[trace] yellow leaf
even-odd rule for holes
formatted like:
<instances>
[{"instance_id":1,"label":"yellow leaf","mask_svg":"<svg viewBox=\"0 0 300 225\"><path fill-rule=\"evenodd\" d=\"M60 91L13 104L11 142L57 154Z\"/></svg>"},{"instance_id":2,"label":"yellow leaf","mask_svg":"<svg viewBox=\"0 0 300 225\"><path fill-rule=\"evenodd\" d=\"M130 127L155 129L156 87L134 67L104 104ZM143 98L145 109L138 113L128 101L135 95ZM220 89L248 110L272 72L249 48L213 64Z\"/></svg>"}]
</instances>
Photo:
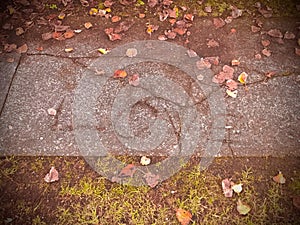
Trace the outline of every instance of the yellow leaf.
<instances>
[{"instance_id":1,"label":"yellow leaf","mask_svg":"<svg viewBox=\"0 0 300 225\"><path fill-rule=\"evenodd\" d=\"M247 205L242 203L240 199L238 199L237 206L237 212L238 210L239 214L244 215L248 214L250 212L251 208Z\"/></svg>"},{"instance_id":2,"label":"yellow leaf","mask_svg":"<svg viewBox=\"0 0 300 225\"><path fill-rule=\"evenodd\" d=\"M245 72L243 72L239 75L238 80L239 82L243 84L245 84L248 76L249 75Z\"/></svg>"},{"instance_id":3,"label":"yellow leaf","mask_svg":"<svg viewBox=\"0 0 300 225\"><path fill-rule=\"evenodd\" d=\"M188 225L191 220L192 216L192 215L189 211L179 208L176 211L176 216L178 220L181 224L182 225Z\"/></svg>"},{"instance_id":4,"label":"yellow leaf","mask_svg":"<svg viewBox=\"0 0 300 225\"><path fill-rule=\"evenodd\" d=\"M233 98L236 98L237 96L237 90L232 91L228 89L226 91L227 95Z\"/></svg>"},{"instance_id":5,"label":"yellow leaf","mask_svg":"<svg viewBox=\"0 0 300 225\"><path fill-rule=\"evenodd\" d=\"M63 20L65 18L66 14L62 12L58 15L58 19Z\"/></svg>"},{"instance_id":6,"label":"yellow leaf","mask_svg":"<svg viewBox=\"0 0 300 225\"><path fill-rule=\"evenodd\" d=\"M9 6L11 5L7 6L8 11L9 9L9 14L11 15L15 13L15 9L11 6Z\"/></svg>"},{"instance_id":7,"label":"yellow leaf","mask_svg":"<svg viewBox=\"0 0 300 225\"><path fill-rule=\"evenodd\" d=\"M99 10L95 8L91 8L89 11L89 15L93 16L97 15L98 11Z\"/></svg>"},{"instance_id":8,"label":"yellow leaf","mask_svg":"<svg viewBox=\"0 0 300 225\"><path fill-rule=\"evenodd\" d=\"M99 48L98 50L97 48L98 52L100 52L102 54L106 54L110 52L109 50L103 48Z\"/></svg>"},{"instance_id":9,"label":"yellow leaf","mask_svg":"<svg viewBox=\"0 0 300 225\"><path fill-rule=\"evenodd\" d=\"M106 8L105 11L109 13L112 11L111 8Z\"/></svg>"},{"instance_id":10,"label":"yellow leaf","mask_svg":"<svg viewBox=\"0 0 300 225\"><path fill-rule=\"evenodd\" d=\"M286 181L286 180L281 172L279 171L278 175L274 176L273 179L274 181L280 184L284 184Z\"/></svg>"}]
</instances>

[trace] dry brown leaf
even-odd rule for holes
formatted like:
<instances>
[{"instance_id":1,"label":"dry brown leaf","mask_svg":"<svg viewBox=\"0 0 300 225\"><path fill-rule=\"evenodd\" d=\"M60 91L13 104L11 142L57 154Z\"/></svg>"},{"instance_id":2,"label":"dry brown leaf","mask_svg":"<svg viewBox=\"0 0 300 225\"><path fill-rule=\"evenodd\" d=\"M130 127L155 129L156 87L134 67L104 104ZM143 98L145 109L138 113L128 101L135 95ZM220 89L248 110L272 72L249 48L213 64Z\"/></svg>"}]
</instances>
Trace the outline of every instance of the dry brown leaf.
<instances>
[{"instance_id":1,"label":"dry brown leaf","mask_svg":"<svg viewBox=\"0 0 300 225\"><path fill-rule=\"evenodd\" d=\"M221 28L221 27L225 26L226 23L225 22L222 18L214 18L213 21L214 26L217 28Z\"/></svg>"},{"instance_id":2,"label":"dry brown leaf","mask_svg":"<svg viewBox=\"0 0 300 225\"><path fill-rule=\"evenodd\" d=\"M299 56L300 56L300 49L299 48L295 48L295 54Z\"/></svg>"},{"instance_id":3,"label":"dry brown leaf","mask_svg":"<svg viewBox=\"0 0 300 225\"><path fill-rule=\"evenodd\" d=\"M264 40L262 40L261 43L264 47L266 47L270 45L270 41L266 39Z\"/></svg>"},{"instance_id":4,"label":"dry brown leaf","mask_svg":"<svg viewBox=\"0 0 300 225\"><path fill-rule=\"evenodd\" d=\"M148 0L148 3L149 7L153 8L154 7L158 4L158 0Z\"/></svg>"},{"instance_id":5,"label":"dry brown leaf","mask_svg":"<svg viewBox=\"0 0 300 225\"><path fill-rule=\"evenodd\" d=\"M294 196L293 199L293 204L299 211L300 209L300 196Z\"/></svg>"},{"instance_id":6,"label":"dry brown leaf","mask_svg":"<svg viewBox=\"0 0 300 225\"><path fill-rule=\"evenodd\" d=\"M182 36L183 35L187 32L187 28L186 28L177 27L173 29L173 31Z\"/></svg>"},{"instance_id":7,"label":"dry brown leaf","mask_svg":"<svg viewBox=\"0 0 300 225\"><path fill-rule=\"evenodd\" d=\"M280 30L276 29L272 29L268 31L267 34L272 37L279 38L283 38L283 35Z\"/></svg>"},{"instance_id":8,"label":"dry brown leaf","mask_svg":"<svg viewBox=\"0 0 300 225\"><path fill-rule=\"evenodd\" d=\"M192 214L189 211L179 208L177 209L176 210L176 216L178 220L181 224L182 225L188 225L192 218Z\"/></svg>"},{"instance_id":9,"label":"dry brown leaf","mask_svg":"<svg viewBox=\"0 0 300 225\"><path fill-rule=\"evenodd\" d=\"M222 183L222 188L224 196L227 197L232 197L233 195L233 191L231 187L231 179L225 178L227 179L223 179L221 185Z\"/></svg>"},{"instance_id":10,"label":"dry brown leaf","mask_svg":"<svg viewBox=\"0 0 300 225\"><path fill-rule=\"evenodd\" d=\"M4 51L7 52L12 52L12 51L17 49L17 45L15 44L5 44L4 47Z\"/></svg>"},{"instance_id":11,"label":"dry brown leaf","mask_svg":"<svg viewBox=\"0 0 300 225\"><path fill-rule=\"evenodd\" d=\"M28 47L27 44L23 44L23 45L17 48L17 52L23 54L21 53L26 53L28 51Z\"/></svg>"},{"instance_id":12,"label":"dry brown leaf","mask_svg":"<svg viewBox=\"0 0 300 225\"><path fill-rule=\"evenodd\" d=\"M16 27L16 35L19 36L23 34L24 34L25 31L24 30L22 27L18 27L17 29Z\"/></svg>"},{"instance_id":13,"label":"dry brown leaf","mask_svg":"<svg viewBox=\"0 0 300 225\"><path fill-rule=\"evenodd\" d=\"M284 39L295 39L295 37L296 37L294 33L287 31L286 31L284 35Z\"/></svg>"},{"instance_id":14,"label":"dry brown leaf","mask_svg":"<svg viewBox=\"0 0 300 225\"><path fill-rule=\"evenodd\" d=\"M5 60L7 61L5 62L12 63L16 60L12 57L10 57Z\"/></svg>"},{"instance_id":15,"label":"dry brown leaf","mask_svg":"<svg viewBox=\"0 0 300 225\"><path fill-rule=\"evenodd\" d=\"M62 32L67 30L71 27L70 26L56 25L53 27L55 28L55 32Z\"/></svg>"},{"instance_id":16,"label":"dry brown leaf","mask_svg":"<svg viewBox=\"0 0 300 225\"><path fill-rule=\"evenodd\" d=\"M114 16L111 18L111 22L115 23L120 21L121 19L121 17L119 16Z\"/></svg>"},{"instance_id":17,"label":"dry brown leaf","mask_svg":"<svg viewBox=\"0 0 300 225\"><path fill-rule=\"evenodd\" d=\"M166 33L165 34L168 39L175 39L175 38L177 35L178 34L173 31L169 30L164 32Z\"/></svg>"},{"instance_id":18,"label":"dry brown leaf","mask_svg":"<svg viewBox=\"0 0 300 225\"><path fill-rule=\"evenodd\" d=\"M254 33L256 33L260 31L262 29L260 27L254 26L252 24L251 29L251 31Z\"/></svg>"},{"instance_id":19,"label":"dry brown leaf","mask_svg":"<svg viewBox=\"0 0 300 225\"><path fill-rule=\"evenodd\" d=\"M211 68L211 64L208 60L204 60L202 57L200 60L196 62L196 65L199 70L202 70Z\"/></svg>"},{"instance_id":20,"label":"dry brown leaf","mask_svg":"<svg viewBox=\"0 0 300 225\"><path fill-rule=\"evenodd\" d=\"M184 17L185 20L190 21L192 22L194 19L194 15L192 14L185 14Z\"/></svg>"},{"instance_id":21,"label":"dry brown leaf","mask_svg":"<svg viewBox=\"0 0 300 225\"><path fill-rule=\"evenodd\" d=\"M270 50L265 48L265 49L262 50L262 54L268 57L271 56L271 51Z\"/></svg>"},{"instance_id":22,"label":"dry brown leaf","mask_svg":"<svg viewBox=\"0 0 300 225\"><path fill-rule=\"evenodd\" d=\"M219 57L217 56L211 56L209 57L205 57L204 60L207 61L213 65L217 66L218 64L219 66Z\"/></svg>"},{"instance_id":23,"label":"dry brown leaf","mask_svg":"<svg viewBox=\"0 0 300 225\"><path fill-rule=\"evenodd\" d=\"M158 40L163 41L167 40L168 38L164 35L159 35L158 38Z\"/></svg>"},{"instance_id":24,"label":"dry brown leaf","mask_svg":"<svg viewBox=\"0 0 300 225\"><path fill-rule=\"evenodd\" d=\"M94 26L92 24L91 22L87 22L83 24L85 25L83 26L87 29L89 29Z\"/></svg>"},{"instance_id":25,"label":"dry brown leaf","mask_svg":"<svg viewBox=\"0 0 300 225\"><path fill-rule=\"evenodd\" d=\"M134 173L135 173L136 169L135 165L131 164L129 164L123 168L120 172L118 176L121 177L133 177Z\"/></svg>"}]
</instances>

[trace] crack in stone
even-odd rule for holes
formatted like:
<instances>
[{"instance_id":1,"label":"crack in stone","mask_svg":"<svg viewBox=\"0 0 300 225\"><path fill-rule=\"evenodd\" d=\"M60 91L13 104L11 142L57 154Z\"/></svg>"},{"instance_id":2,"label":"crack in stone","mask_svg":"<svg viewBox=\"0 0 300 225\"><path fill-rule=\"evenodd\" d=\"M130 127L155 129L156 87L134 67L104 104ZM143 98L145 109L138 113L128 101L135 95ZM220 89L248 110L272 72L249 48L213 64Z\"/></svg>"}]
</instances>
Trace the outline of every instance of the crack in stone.
<instances>
[{"instance_id":1,"label":"crack in stone","mask_svg":"<svg viewBox=\"0 0 300 225\"><path fill-rule=\"evenodd\" d=\"M7 92L5 96L3 104L0 111L0 118L1 116L3 111L6 104L7 100L9 94L14 80L19 67L22 59L22 53L21 56L20 56L16 67L15 68L15 69L10 82L9 85Z\"/></svg>"}]
</instances>

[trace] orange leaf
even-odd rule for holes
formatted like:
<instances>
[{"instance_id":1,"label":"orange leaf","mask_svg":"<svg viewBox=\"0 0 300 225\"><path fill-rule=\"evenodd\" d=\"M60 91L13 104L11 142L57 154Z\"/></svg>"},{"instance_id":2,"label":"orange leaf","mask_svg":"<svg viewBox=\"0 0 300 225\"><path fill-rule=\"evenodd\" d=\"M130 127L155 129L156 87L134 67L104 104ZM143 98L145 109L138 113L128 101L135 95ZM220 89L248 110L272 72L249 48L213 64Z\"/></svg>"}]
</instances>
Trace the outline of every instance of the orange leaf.
<instances>
[{"instance_id":1,"label":"orange leaf","mask_svg":"<svg viewBox=\"0 0 300 225\"><path fill-rule=\"evenodd\" d=\"M123 70L116 70L114 73L113 77L116 78L125 78L127 76L127 72Z\"/></svg>"},{"instance_id":2,"label":"orange leaf","mask_svg":"<svg viewBox=\"0 0 300 225\"><path fill-rule=\"evenodd\" d=\"M73 30L68 30L62 35L67 39L72 38L75 34Z\"/></svg>"},{"instance_id":3,"label":"orange leaf","mask_svg":"<svg viewBox=\"0 0 300 225\"><path fill-rule=\"evenodd\" d=\"M112 22L115 23L121 20L121 17L117 16L113 16L111 19Z\"/></svg>"},{"instance_id":4,"label":"orange leaf","mask_svg":"<svg viewBox=\"0 0 300 225\"><path fill-rule=\"evenodd\" d=\"M178 220L181 224L182 225L188 225L191 220L192 216L192 215L189 211L179 208L176 211L176 216Z\"/></svg>"}]
</instances>

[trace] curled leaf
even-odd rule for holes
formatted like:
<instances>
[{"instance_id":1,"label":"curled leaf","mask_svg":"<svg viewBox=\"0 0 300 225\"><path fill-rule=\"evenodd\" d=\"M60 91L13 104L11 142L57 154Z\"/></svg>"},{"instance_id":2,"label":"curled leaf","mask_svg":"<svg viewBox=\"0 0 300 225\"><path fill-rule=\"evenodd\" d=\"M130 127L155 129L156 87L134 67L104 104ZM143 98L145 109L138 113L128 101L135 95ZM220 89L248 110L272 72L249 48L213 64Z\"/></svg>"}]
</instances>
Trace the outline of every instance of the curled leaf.
<instances>
[{"instance_id":1,"label":"curled leaf","mask_svg":"<svg viewBox=\"0 0 300 225\"><path fill-rule=\"evenodd\" d=\"M86 22L85 24L84 22L84 27L87 29L89 29L93 26L91 22Z\"/></svg>"},{"instance_id":2,"label":"curled leaf","mask_svg":"<svg viewBox=\"0 0 300 225\"><path fill-rule=\"evenodd\" d=\"M141 164L145 166L145 165L149 165L151 161L151 159L145 156L142 156L140 162Z\"/></svg>"},{"instance_id":3,"label":"curled leaf","mask_svg":"<svg viewBox=\"0 0 300 225\"><path fill-rule=\"evenodd\" d=\"M139 79L140 81L139 74L133 74L129 79L129 84L133 86L138 86L139 84ZM142 162L142 159L141 160Z\"/></svg>"},{"instance_id":4,"label":"curled leaf","mask_svg":"<svg viewBox=\"0 0 300 225\"><path fill-rule=\"evenodd\" d=\"M245 84L248 76L249 75L245 72L243 72L239 75L238 80L239 82L243 84Z\"/></svg>"},{"instance_id":5,"label":"curled leaf","mask_svg":"<svg viewBox=\"0 0 300 225\"><path fill-rule=\"evenodd\" d=\"M17 48L17 52L23 54L21 53L26 53L28 51L28 47L27 44L23 44L23 45Z\"/></svg>"},{"instance_id":6,"label":"curled leaf","mask_svg":"<svg viewBox=\"0 0 300 225\"><path fill-rule=\"evenodd\" d=\"M230 179L226 178L227 179L223 179L221 185L222 183L222 188L224 196L227 197L232 197L233 195L233 191L231 187L231 183Z\"/></svg>"},{"instance_id":7,"label":"curled leaf","mask_svg":"<svg viewBox=\"0 0 300 225\"><path fill-rule=\"evenodd\" d=\"M89 11L89 15L94 16L96 16L98 12L98 9L94 8L91 8Z\"/></svg>"},{"instance_id":8,"label":"curled leaf","mask_svg":"<svg viewBox=\"0 0 300 225\"><path fill-rule=\"evenodd\" d=\"M64 51L67 53L73 52L74 49L72 48L66 48Z\"/></svg>"},{"instance_id":9,"label":"curled leaf","mask_svg":"<svg viewBox=\"0 0 300 225\"><path fill-rule=\"evenodd\" d=\"M231 79L230 79L226 81L226 85L228 89L232 91L237 89L238 83L235 81Z\"/></svg>"},{"instance_id":10,"label":"curled leaf","mask_svg":"<svg viewBox=\"0 0 300 225\"><path fill-rule=\"evenodd\" d=\"M272 29L268 31L267 34L272 37L281 38L283 38L283 35L280 30L276 29Z\"/></svg>"},{"instance_id":11,"label":"curled leaf","mask_svg":"<svg viewBox=\"0 0 300 225\"><path fill-rule=\"evenodd\" d=\"M59 180L59 176L58 171L54 168L56 167L51 167L51 168L48 174L46 174L45 178L44 176L44 181L48 183L51 183Z\"/></svg>"},{"instance_id":12,"label":"curled leaf","mask_svg":"<svg viewBox=\"0 0 300 225\"><path fill-rule=\"evenodd\" d=\"M239 66L240 65L240 61L236 59L234 59L231 61L231 65L234 66Z\"/></svg>"},{"instance_id":13,"label":"curled leaf","mask_svg":"<svg viewBox=\"0 0 300 225\"><path fill-rule=\"evenodd\" d=\"M238 199L237 206L237 210L239 213L239 214L243 215L247 215L250 211L251 210L250 206L247 205L242 203L240 199Z\"/></svg>"},{"instance_id":14,"label":"curled leaf","mask_svg":"<svg viewBox=\"0 0 300 225\"><path fill-rule=\"evenodd\" d=\"M100 48L96 50L99 50L97 51L104 55L105 54L109 53L110 51L104 48Z\"/></svg>"},{"instance_id":15,"label":"curled leaf","mask_svg":"<svg viewBox=\"0 0 300 225\"><path fill-rule=\"evenodd\" d=\"M282 173L279 171L278 175L277 175L273 177L273 181L274 181L280 184L284 184L286 181L286 180Z\"/></svg>"},{"instance_id":16,"label":"curled leaf","mask_svg":"<svg viewBox=\"0 0 300 225\"><path fill-rule=\"evenodd\" d=\"M177 209L176 210L176 216L178 220L181 224L182 225L188 225L192 218L192 214L189 211L179 208Z\"/></svg>"}]
</instances>

